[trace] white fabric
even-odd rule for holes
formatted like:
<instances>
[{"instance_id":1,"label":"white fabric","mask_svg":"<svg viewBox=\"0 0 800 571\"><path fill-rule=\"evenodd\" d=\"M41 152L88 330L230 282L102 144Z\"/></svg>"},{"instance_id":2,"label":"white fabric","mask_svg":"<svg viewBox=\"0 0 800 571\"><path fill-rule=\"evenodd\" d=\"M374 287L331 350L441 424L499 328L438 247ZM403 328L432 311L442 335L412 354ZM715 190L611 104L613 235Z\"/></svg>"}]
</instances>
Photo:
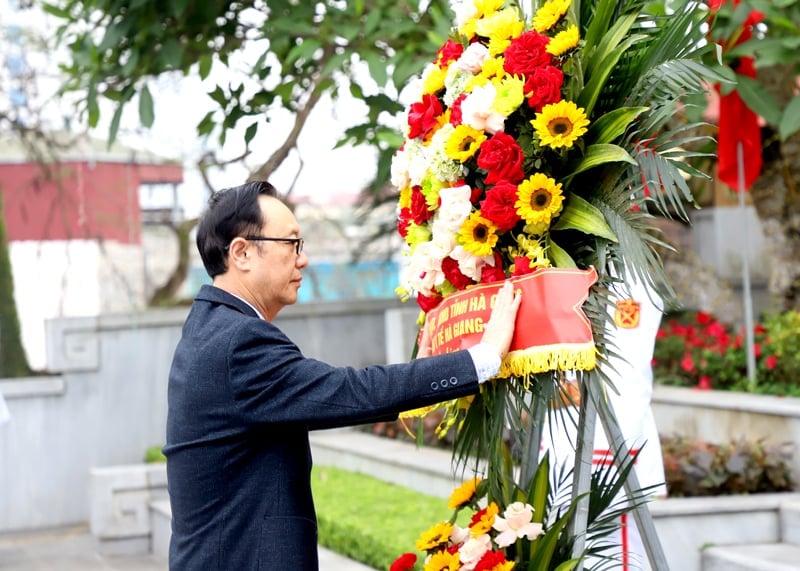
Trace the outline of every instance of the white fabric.
<instances>
[{"instance_id":1,"label":"white fabric","mask_svg":"<svg viewBox=\"0 0 800 571\"><path fill-rule=\"evenodd\" d=\"M607 337L621 358L610 359L613 369L604 370L614 384L615 390L607 386L605 393L611 404L628 448L633 452L641 449L634 467L641 487L657 486L648 493L653 497L666 496L666 488L663 461L658 433L651 407L653 377L651 364L656 335L661 321L663 305L654 292L628 275L627 284L618 286L613 302L622 302L622 308L638 308L638 324L629 320L626 327L609 326ZM574 448L576 440L577 409L571 406L568 411L572 418L552 422L543 432L542 450L550 450L551 464L556 474L564 466L574 466ZM609 540L623 548L616 553L623 571L637 569L650 570L643 544L631 513L622 519L620 532ZM613 454L598 418L594 442L593 469L611 461ZM618 307L612 302L610 310L613 319ZM587 561L585 568L592 569L591 561Z\"/></svg>"},{"instance_id":2,"label":"white fabric","mask_svg":"<svg viewBox=\"0 0 800 571\"><path fill-rule=\"evenodd\" d=\"M498 374L501 366L501 360L498 354L490 345L481 342L473 346L468 349L476 369L479 383L482 383Z\"/></svg>"}]
</instances>

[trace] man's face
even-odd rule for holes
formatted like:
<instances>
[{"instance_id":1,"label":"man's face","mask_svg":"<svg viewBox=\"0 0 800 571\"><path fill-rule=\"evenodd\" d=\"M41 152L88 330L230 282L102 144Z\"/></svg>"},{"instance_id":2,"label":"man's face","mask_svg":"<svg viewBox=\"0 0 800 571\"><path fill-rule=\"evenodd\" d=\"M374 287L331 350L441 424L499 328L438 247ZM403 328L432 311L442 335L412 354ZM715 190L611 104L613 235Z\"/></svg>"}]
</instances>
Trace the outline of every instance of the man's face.
<instances>
[{"instance_id":1,"label":"man's face","mask_svg":"<svg viewBox=\"0 0 800 571\"><path fill-rule=\"evenodd\" d=\"M255 258L251 273L249 287L266 319L272 320L283 307L296 303L302 276L302 270L308 263L308 258L304 252L297 254L295 244L289 242L271 241L249 241L248 246ZM260 195L259 202L265 223L259 235L263 237L278 238L300 238L300 229L295 217L289 208L276 198Z\"/></svg>"}]
</instances>

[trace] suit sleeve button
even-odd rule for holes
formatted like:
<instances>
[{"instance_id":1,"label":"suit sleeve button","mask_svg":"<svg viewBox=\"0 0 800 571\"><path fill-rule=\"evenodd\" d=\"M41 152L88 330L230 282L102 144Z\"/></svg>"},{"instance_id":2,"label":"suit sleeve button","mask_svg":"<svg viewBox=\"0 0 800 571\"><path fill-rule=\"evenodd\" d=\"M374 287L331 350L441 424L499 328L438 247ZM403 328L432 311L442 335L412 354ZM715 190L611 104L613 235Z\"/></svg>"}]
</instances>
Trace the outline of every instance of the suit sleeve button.
<instances>
[{"instance_id":1,"label":"suit sleeve button","mask_svg":"<svg viewBox=\"0 0 800 571\"><path fill-rule=\"evenodd\" d=\"M438 390L438 383L434 381L434 382L431 383L431 389L434 390Z\"/></svg>"},{"instance_id":2,"label":"suit sleeve button","mask_svg":"<svg viewBox=\"0 0 800 571\"><path fill-rule=\"evenodd\" d=\"M457 377L454 376L450 378L450 385L454 385L453 386L458 384L458 381Z\"/></svg>"}]
</instances>

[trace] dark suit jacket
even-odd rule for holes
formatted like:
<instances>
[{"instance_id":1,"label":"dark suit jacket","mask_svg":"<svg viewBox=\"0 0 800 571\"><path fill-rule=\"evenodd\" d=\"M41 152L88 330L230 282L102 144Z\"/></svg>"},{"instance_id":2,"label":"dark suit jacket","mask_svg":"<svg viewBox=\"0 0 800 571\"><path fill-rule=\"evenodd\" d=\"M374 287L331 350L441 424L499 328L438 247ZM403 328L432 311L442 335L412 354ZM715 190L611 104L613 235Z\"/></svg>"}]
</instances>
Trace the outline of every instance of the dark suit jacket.
<instances>
[{"instance_id":1,"label":"dark suit jacket","mask_svg":"<svg viewBox=\"0 0 800 571\"><path fill-rule=\"evenodd\" d=\"M317 571L316 519L310 484L311 459L308 430L395 419L399 412L475 393L478 387L475 367L466 351L401 364L360 369L334 367L303 356L297 346L274 325L257 317L253 309L237 298L213 286L204 286L195 299L175 353L169 379L166 453L169 492L173 517L169 567L174 570L209 571L280 570Z\"/></svg>"}]
</instances>

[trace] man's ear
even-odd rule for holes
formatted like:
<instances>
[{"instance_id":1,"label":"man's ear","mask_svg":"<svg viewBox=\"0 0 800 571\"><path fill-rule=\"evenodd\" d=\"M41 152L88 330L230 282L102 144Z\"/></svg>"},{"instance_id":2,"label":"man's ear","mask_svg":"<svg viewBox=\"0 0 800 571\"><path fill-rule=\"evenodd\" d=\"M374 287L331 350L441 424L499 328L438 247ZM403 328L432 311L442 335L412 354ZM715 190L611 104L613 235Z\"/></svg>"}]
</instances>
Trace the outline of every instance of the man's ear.
<instances>
[{"instance_id":1,"label":"man's ear","mask_svg":"<svg viewBox=\"0 0 800 571\"><path fill-rule=\"evenodd\" d=\"M239 271L246 271L249 267L251 258L248 254L248 243L246 240L236 237L231 243L228 250L228 256L229 264L236 267Z\"/></svg>"}]
</instances>

